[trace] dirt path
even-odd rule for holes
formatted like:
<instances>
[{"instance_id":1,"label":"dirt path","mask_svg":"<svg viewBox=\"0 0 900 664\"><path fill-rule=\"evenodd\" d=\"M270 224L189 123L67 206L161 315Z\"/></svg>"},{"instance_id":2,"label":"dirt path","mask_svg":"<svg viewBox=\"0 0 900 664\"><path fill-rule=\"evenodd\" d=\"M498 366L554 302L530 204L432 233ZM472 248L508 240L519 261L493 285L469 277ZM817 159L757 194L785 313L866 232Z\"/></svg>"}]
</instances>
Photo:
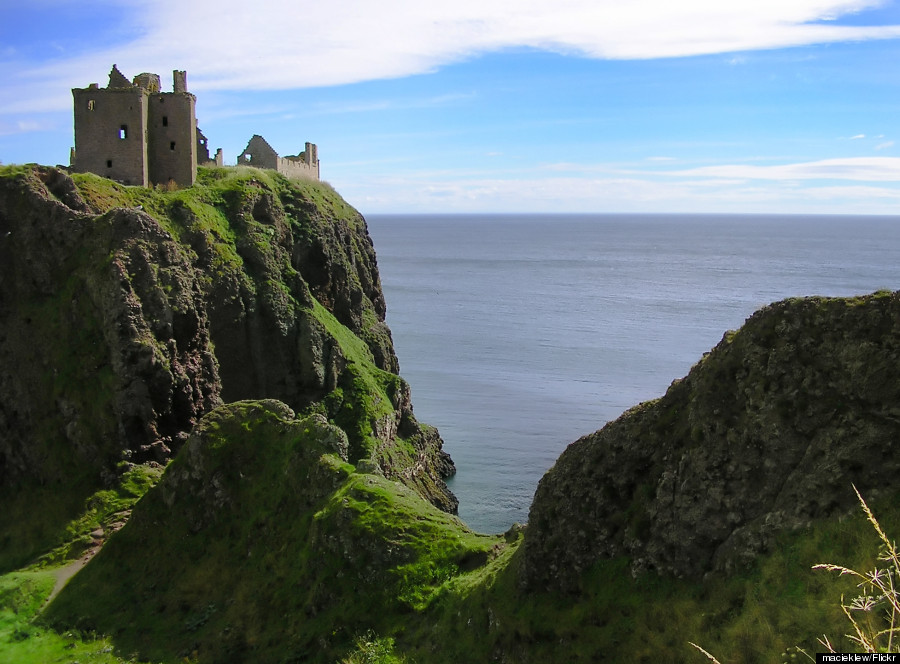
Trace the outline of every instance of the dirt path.
<instances>
[{"instance_id":1,"label":"dirt path","mask_svg":"<svg viewBox=\"0 0 900 664\"><path fill-rule=\"evenodd\" d=\"M91 533L92 543L88 549L76 560L62 567L52 570L53 575L56 581L53 589L44 603L43 609L59 594L68 581L87 565L90 560L99 552L109 536L124 526L130 516L130 509L116 514L117 520L109 526L107 530L99 528Z\"/></svg>"},{"instance_id":2,"label":"dirt path","mask_svg":"<svg viewBox=\"0 0 900 664\"><path fill-rule=\"evenodd\" d=\"M62 567L51 571L56 580L54 587L44 604L44 608L55 598L70 579L81 570L100 549L105 541L103 529L100 529L91 533L93 542L89 549L78 559Z\"/></svg>"}]
</instances>

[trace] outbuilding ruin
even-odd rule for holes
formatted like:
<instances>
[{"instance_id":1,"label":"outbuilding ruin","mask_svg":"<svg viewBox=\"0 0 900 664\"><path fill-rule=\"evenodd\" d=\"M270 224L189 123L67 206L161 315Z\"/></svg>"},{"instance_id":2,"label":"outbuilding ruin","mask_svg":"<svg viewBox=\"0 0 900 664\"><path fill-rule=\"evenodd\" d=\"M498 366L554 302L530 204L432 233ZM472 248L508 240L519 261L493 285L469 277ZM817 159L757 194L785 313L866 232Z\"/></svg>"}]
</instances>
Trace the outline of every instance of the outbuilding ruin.
<instances>
[{"instance_id":1,"label":"outbuilding ruin","mask_svg":"<svg viewBox=\"0 0 900 664\"><path fill-rule=\"evenodd\" d=\"M260 168L273 169L289 177L296 177L316 180L320 180L320 173L319 162L316 145L309 142L305 142L305 150L297 155L281 157L261 135L254 135L243 152L238 156L237 165L250 165Z\"/></svg>"}]
</instances>

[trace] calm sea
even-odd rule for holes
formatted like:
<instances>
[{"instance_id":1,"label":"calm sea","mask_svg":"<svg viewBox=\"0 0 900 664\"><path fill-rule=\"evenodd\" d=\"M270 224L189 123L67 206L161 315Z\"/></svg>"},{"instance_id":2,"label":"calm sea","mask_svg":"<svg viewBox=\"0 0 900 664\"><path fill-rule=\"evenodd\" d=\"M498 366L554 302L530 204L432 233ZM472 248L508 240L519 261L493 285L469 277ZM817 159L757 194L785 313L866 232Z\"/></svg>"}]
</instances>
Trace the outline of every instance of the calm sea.
<instances>
[{"instance_id":1,"label":"calm sea","mask_svg":"<svg viewBox=\"0 0 900 664\"><path fill-rule=\"evenodd\" d=\"M880 289L900 289L900 217L703 215L531 215L402 216L374 215L368 218L388 307L388 317L403 375L410 383L417 419L438 427L459 471L449 484L460 500L460 516L475 530L497 533L525 520L538 480L570 442L599 428L634 404L662 395L673 379L684 376L700 356L762 305L790 296L862 294Z\"/></svg>"}]
</instances>

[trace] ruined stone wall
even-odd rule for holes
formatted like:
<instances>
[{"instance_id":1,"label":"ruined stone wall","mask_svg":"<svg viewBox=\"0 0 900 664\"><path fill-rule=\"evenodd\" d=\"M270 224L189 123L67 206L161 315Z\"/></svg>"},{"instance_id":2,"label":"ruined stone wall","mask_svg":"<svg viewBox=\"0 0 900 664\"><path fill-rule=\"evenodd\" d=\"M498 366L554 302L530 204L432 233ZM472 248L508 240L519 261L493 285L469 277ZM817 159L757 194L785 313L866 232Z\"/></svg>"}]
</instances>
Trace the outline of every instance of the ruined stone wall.
<instances>
[{"instance_id":1,"label":"ruined stone wall","mask_svg":"<svg viewBox=\"0 0 900 664\"><path fill-rule=\"evenodd\" d=\"M192 186L196 179L197 152L198 146L195 112L196 99L193 94L185 92L159 93L150 95L148 120L147 147L149 162L149 182L163 184L173 181L181 186Z\"/></svg>"},{"instance_id":2,"label":"ruined stone wall","mask_svg":"<svg viewBox=\"0 0 900 664\"><path fill-rule=\"evenodd\" d=\"M180 186L191 186L195 182L199 147L195 113L196 97L187 91L186 71L173 71L173 92L161 92L159 75L142 72L131 83L113 64L108 87L101 90L97 84L72 90L74 99L75 145L72 160L73 171L90 172L130 185L147 186L174 182Z\"/></svg>"},{"instance_id":3,"label":"ruined stone wall","mask_svg":"<svg viewBox=\"0 0 900 664\"><path fill-rule=\"evenodd\" d=\"M260 135L254 135L250 140L246 148L238 157L237 165L247 165L259 168L277 170L280 158L273 148Z\"/></svg>"},{"instance_id":4,"label":"ruined stone wall","mask_svg":"<svg viewBox=\"0 0 900 664\"><path fill-rule=\"evenodd\" d=\"M319 174L318 161L314 164L310 164L298 158L294 158L288 157L284 158L278 157L276 170L288 177L295 177L318 180Z\"/></svg>"},{"instance_id":5,"label":"ruined stone wall","mask_svg":"<svg viewBox=\"0 0 900 664\"><path fill-rule=\"evenodd\" d=\"M264 138L258 135L254 135L243 152L239 156L237 161L238 165L249 165L259 168L275 170L289 177L319 180L319 163L317 155L317 147L309 142L305 144L306 150L298 155L292 156L280 157Z\"/></svg>"},{"instance_id":6,"label":"ruined stone wall","mask_svg":"<svg viewBox=\"0 0 900 664\"><path fill-rule=\"evenodd\" d=\"M145 136L147 127L148 107L148 93L138 87L101 89L95 84L87 88L73 90L75 123L75 144L73 168L76 172L90 172L117 180L125 184L147 186L149 182Z\"/></svg>"}]
</instances>

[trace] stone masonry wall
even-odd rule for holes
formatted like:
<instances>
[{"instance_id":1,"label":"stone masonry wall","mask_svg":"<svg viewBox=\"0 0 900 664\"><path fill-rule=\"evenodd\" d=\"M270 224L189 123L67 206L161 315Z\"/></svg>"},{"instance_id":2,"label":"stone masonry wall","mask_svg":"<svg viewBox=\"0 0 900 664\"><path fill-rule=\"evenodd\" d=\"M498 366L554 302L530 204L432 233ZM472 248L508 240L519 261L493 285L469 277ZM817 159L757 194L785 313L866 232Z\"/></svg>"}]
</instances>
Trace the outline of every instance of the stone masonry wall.
<instances>
[{"instance_id":1,"label":"stone masonry wall","mask_svg":"<svg viewBox=\"0 0 900 664\"><path fill-rule=\"evenodd\" d=\"M74 102L75 147L71 166L75 172L91 172L130 185L146 186L174 182L180 186L191 186L195 183L198 147L195 111L196 98L186 90L186 72L173 71L174 93L160 92L159 76L142 72L131 83L113 64L108 87L101 90L98 84L72 90Z\"/></svg>"},{"instance_id":2,"label":"stone masonry wall","mask_svg":"<svg viewBox=\"0 0 900 664\"><path fill-rule=\"evenodd\" d=\"M72 167L78 172L90 172L117 180L125 184L147 186L149 178L146 149L143 139L147 127L148 93L138 87L127 88L101 89L95 84L87 88L73 90L75 123L75 160Z\"/></svg>"}]
</instances>

